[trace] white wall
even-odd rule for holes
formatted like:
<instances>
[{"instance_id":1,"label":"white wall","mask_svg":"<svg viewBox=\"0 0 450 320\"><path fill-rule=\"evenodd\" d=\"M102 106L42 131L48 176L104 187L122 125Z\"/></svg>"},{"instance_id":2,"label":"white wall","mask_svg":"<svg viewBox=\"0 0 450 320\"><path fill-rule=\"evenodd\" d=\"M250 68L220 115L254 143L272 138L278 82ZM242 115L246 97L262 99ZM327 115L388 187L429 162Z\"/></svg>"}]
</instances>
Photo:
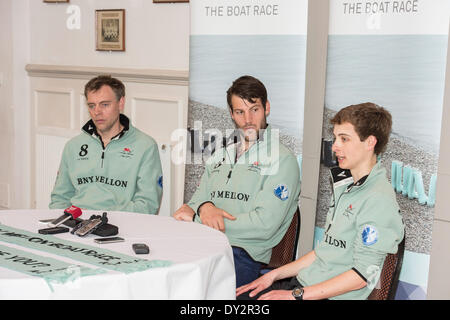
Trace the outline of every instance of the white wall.
<instances>
[{"instance_id":1,"label":"white wall","mask_svg":"<svg viewBox=\"0 0 450 320\"><path fill-rule=\"evenodd\" d=\"M433 227L432 239L432 249L431 253L429 274L427 300L444 299L450 299L450 278L448 275L448 267L450 263L450 255L448 254L450 241L450 199L447 192L450 188L450 163L448 160L450 157L450 126L448 120L450 116L450 51L448 48L447 55L446 82L445 87L443 108L441 134L437 184L436 205ZM449 26L449 45L450 43L450 24Z\"/></svg>"},{"instance_id":2,"label":"white wall","mask_svg":"<svg viewBox=\"0 0 450 320\"><path fill-rule=\"evenodd\" d=\"M29 59L29 16L28 1L22 0L1 0L0 5L0 39L1 43L0 52L0 148L0 208L17 207L19 202L25 208L29 203L28 198L29 194L24 186L29 174L29 156L28 147L29 123L27 90L28 86L24 66Z\"/></svg>"},{"instance_id":3,"label":"white wall","mask_svg":"<svg viewBox=\"0 0 450 320\"><path fill-rule=\"evenodd\" d=\"M31 208L30 197L30 143L30 80L25 69L26 64L41 64L146 69L154 69L187 71L189 67L189 3L155 4L150 0L72 0L68 3L45 3L41 0L0 0L0 76L0 111L0 196L0 208ZM95 9L126 9L126 52L105 52L95 51ZM73 18L74 11L65 13L71 6L80 12L80 28L71 30L66 25L68 19Z\"/></svg>"},{"instance_id":4,"label":"white wall","mask_svg":"<svg viewBox=\"0 0 450 320\"><path fill-rule=\"evenodd\" d=\"M150 0L73 0L65 4L51 4L34 0L30 2L31 52L31 63L113 67L157 69L187 70L189 66L189 3L167 4L155 4ZM125 9L125 17L126 25L125 30L126 52L111 52L95 51L95 13L96 9ZM69 30L66 25L67 20L71 18L73 14L65 12L72 6L78 6L80 15L80 29Z\"/></svg>"},{"instance_id":5,"label":"white wall","mask_svg":"<svg viewBox=\"0 0 450 320\"><path fill-rule=\"evenodd\" d=\"M13 98L12 93L12 77L13 71L12 67L13 55L12 45L3 45L12 43L12 22L11 15L5 13L11 13L12 9L12 1L0 1L0 11L2 16L0 20L0 43L2 43L0 54L0 151L0 208L9 206L9 190L12 177L10 173L12 164L12 153L13 121L12 102Z\"/></svg>"}]
</instances>

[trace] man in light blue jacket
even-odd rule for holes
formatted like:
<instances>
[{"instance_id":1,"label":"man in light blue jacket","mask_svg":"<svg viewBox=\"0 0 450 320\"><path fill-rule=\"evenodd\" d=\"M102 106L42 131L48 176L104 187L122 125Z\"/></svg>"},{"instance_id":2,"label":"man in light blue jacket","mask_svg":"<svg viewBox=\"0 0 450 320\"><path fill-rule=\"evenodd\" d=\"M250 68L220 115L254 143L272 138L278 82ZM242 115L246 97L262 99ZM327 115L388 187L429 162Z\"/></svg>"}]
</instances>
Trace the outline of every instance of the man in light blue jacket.
<instances>
[{"instance_id":1,"label":"man in light blue jacket","mask_svg":"<svg viewBox=\"0 0 450 320\"><path fill-rule=\"evenodd\" d=\"M125 102L125 87L120 80L107 76L100 76L90 80L85 87L85 95L91 119L83 126L81 134L68 141L64 148L61 162L49 205L51 209L64 209L73 205L83 209L123 211L156 214L159 208L162 196L162 171L158 147L154 139L132 126L128 118L123 113Z\"/></svg>"},{"instance_id":2,"label":"man in light blue jacket","mask_svg":"<svg viewBox=\"0 0 450 320\"><path fill-rule=\"evenodd\" d=\"M333 189L333 196L327 218L323 239L315 249L293 262L272 271L252 282L237 289L238 298L252 298L281 300L338 299L366 299L378 282L385 258L388 253L395 253L404 235L404 226L394 191L386 176L386 172L377 156L386 149L392 125L391 115L387 110L372 103L365 103L346 107L339 111L331 121L334 126L333 132L335 140L332 148L336 155L340 167L332 169Z\"/></svg>"},{"instance_id":3,"label":"man in light blue jacket","mask_svg":"<svg viewBox=\"0 0 450 320\"><path fill-rule=\"evenodd\" d=\"M270 261L272 248L278 244L288 229L298 205L298 198L300 190L300 179L298 163L295 156L279 142L279 133L267 124L266 118L270 112L270 105L264 85L256 78L249 76L243 76L233 82L227 93L227 99L231 116L238 130L239 141L228 145L216 151L207 162L199 187L190 201L175 212L174 217L179 220L194 221L225 232L233 249L237 287L258 278L261 267Z\"/></svg>"}]
</instances>

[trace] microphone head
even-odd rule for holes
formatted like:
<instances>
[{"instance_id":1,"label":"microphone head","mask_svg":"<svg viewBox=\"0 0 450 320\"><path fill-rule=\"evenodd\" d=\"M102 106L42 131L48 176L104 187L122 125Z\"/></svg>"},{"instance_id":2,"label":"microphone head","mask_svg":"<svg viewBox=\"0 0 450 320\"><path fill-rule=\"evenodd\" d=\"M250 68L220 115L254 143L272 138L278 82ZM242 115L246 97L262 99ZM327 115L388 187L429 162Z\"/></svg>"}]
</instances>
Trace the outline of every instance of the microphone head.
<instances>
[{"instance_id":1,"label":"microphone head","mask_svg":"<svg viewBox=\"0 0 450 320\"><path fill-rule=\"evenodd\" d=\"M77 219L82 214L82 210L81 209L77 207L72 205L72 206L64 210L64 213L69 214L71 215L73 219Z\"/></svg>"}]
</instances>

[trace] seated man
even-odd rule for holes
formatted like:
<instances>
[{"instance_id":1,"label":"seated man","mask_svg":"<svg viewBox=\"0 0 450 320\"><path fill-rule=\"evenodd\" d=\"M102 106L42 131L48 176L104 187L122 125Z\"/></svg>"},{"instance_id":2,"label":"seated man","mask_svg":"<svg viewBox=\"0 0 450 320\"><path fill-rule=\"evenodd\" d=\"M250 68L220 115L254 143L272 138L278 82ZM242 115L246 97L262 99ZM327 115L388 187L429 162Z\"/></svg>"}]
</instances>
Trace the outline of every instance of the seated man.
<instances>
[{"instance_id":1,"label":"seated man","mask_svg":"<svg viewBox=\"0 0 450 320\"><path fill-rule=\"evenodd\" d=\"M392 122L390 113L383 108L371 103L365 103L346 107L339 111L330 122L335 126L333 132L335 139L333 148L340 166L331 171L334 179L333 196L327 218L324 237L315 249L297 260L270 272L252 282L237 289L237 298L282 299L366 299L378 281L387 253L395 253L404 235L404 227L397 202L395 193L386 177L386 171L376 157L385 150L391 130Z\"/></svg>"},{"instance_id":2,"label":"seated man","mask_svg":"<svg viewBox=\"0 0 450 320\"><path fill-rule=\"evenodd\" d=\"M266 118L269 114L270 107L265 86L257 79L250 76L243 76L233 82L226 94L231 116L237 129L239 141L216 151L207 162L200 184L189 203L185 204L174 213L176 220L195 221L226 233L233 250L237 286L239 286L257 278L262 265L270 261L272 248L277 245L284 235L290 224L298 205L298 198L300 190L300 182L299 169L296 157L279 142L276 131L267 125Z\"/></svg>"},{"instance_id":3,"label":"seated man","mask_svg":"<svg viewBox=\"0 0 450 320\"><path fill-rule=\"evenodd\" d=\"M162 194L162 171L157 143L152 138L131 125L129 119L121 113L124 109L125 101L125 88L122 82L110 76L99 76L90 80L85 86L85 95L89 112L91 119L83 126L81 134L68 141L64 149L49 208L58 208L63 209L74 205L84 209L125 211L156 214L160 205Z\"/></svg>"}]
</instances>

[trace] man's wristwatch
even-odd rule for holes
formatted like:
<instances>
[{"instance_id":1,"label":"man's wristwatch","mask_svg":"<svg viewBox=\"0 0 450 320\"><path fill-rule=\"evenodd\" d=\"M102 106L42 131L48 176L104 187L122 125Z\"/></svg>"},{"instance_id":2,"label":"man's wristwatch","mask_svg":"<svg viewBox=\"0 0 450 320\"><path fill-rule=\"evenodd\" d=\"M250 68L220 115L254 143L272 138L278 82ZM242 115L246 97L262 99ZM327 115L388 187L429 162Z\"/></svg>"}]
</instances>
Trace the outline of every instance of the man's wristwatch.
<instances>
[{"instance_id":1,"label":"man's wristwatch","mask_svg":"<svg viewBox=\"0 0 450 320\"><path fill-rule=\"evenodd\" d=\"M292 292L293 297L297 300L303 300L303 296L304 290L302 287L297 287L293 289Z\"/></svg>"}]
</instances>

